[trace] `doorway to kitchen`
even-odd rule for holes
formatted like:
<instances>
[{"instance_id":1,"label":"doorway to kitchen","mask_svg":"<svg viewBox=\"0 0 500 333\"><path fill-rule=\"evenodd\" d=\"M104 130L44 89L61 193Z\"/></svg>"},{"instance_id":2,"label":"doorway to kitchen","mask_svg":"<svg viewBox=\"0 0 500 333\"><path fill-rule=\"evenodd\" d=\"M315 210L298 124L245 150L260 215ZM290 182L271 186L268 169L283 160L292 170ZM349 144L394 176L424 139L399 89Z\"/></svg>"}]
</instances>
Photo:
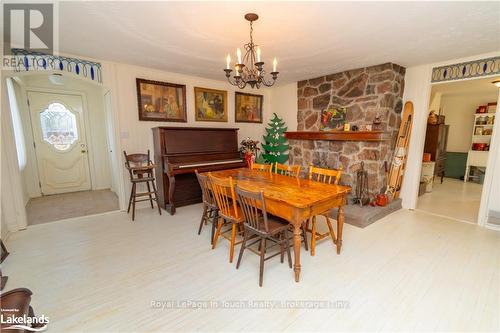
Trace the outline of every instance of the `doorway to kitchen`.
<instances>
[{"instance_id":1,"label":"doorway to kitchen","mask_svg":"<svg viewBox=\"0 0 500 333\"><path fill-rule=\"evenodd\" d=\"M434 84L432 87L425 141L417 209L462 221L472 223L477 223L482 191L497 108L498 87L491 83L496 79L491 78Z\"/></svg>"}]
</instances>

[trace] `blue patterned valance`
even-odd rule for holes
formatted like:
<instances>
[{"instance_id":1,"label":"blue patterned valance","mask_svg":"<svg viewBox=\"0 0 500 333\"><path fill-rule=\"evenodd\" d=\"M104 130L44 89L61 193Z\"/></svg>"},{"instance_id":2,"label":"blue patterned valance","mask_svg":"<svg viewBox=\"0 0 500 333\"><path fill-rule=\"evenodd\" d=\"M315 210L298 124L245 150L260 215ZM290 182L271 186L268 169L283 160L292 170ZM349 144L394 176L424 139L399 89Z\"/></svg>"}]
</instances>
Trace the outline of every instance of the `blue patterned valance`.
<instances>
[{"instance_id":1,"label":"blue patterned valance","mask_svg":"<svg viewBox=\"0 0 500 333\"><path fill-rule=\"evenodd\" d=\"M83 78L100 83L102 83L101 63L98 63L80 59L61 56L49 55L36 52L29 52L23 49L12 49L12 53L16 60L14 64L14 70L18 72L27 71L35 71L52 70L69 72L77 75Z\"/></svg>"},{"instance_id":2,"label":"blue patterned valance","mask_svg":"<svg viewBox=\"0 0 500 333\"><path fill-rule=\"evenodd\" d=\"M492 58L484 59L473 61L449 65L433 68L432 75L432 82L437 82L463 79L500 74L500 57L494 57Z\"/></svg>"}]
</instances>

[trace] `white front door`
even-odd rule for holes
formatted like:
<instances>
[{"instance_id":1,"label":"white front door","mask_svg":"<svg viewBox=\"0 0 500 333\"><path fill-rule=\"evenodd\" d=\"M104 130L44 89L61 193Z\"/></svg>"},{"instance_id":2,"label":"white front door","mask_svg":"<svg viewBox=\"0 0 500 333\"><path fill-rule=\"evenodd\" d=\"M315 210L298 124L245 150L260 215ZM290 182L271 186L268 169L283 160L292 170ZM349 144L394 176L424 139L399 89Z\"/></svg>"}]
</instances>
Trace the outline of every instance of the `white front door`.
<instances>
[{"instance_id":1,"label":"white front door","mask_svg":"<svg viewBox=\"0 0 500 333\"><path fill-rule=\"evenodd\" d=\"M28 96L35 148L41 189L42 194L53 194L86 190L91 190L91 185L84 117L82 96L76 95L48 93L29 91Z\"/></svg>"}]
</instances>

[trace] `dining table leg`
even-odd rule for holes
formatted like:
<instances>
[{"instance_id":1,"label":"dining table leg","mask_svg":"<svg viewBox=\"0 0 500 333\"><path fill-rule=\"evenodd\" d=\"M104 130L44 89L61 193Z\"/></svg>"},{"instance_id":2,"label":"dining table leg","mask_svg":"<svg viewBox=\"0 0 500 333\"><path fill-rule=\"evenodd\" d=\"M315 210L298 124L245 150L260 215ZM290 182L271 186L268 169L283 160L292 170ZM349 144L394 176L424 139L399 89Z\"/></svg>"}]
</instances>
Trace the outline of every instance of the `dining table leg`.
<instances>
[{"instance_id":1,"label":"dining table leg","mask_svg":"<svg viewBox=\"0 0 500 333\"><path fill-rule=\"evenodd\" d=\"M299 282L300 278L300 274L301 268L300 261L301 239L301 234L302 230L301 225L300 223L294 225L293 235L294 255L294 264L295 282Z\"/></svg>"},{"instance_id":2,"label":"dining table leg","mask_svg":"<svg viewBox=\"0 0 500 333\"><path fill-rule=\"evenodd\" d=\"M339 206L338 210L337 219L337 235L336 248L337 254L340 254L342 245L342 235L344 220L344 210L343 206Z\"/></svg>"}]
</instances>

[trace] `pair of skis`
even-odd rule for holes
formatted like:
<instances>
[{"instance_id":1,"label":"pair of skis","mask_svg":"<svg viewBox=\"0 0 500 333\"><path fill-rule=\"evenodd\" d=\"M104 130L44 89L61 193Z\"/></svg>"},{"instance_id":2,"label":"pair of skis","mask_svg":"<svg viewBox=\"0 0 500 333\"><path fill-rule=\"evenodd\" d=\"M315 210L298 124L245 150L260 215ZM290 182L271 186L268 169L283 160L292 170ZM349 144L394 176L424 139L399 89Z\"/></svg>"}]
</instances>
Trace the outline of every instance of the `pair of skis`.
<instances>
[{"instance_id":1,"label":"pair of skis","mask_svg":"<svg viewBox=\"0 0 500 333\"><path fill-rule=\"evenodd\" d=\"M408 155L408 149L412 128L414 108L413 110L413 102L405 102L404 109L402 115L400 128L398 134L393 157L387 181L386 194L390 196L394 199L398 198L400 193L401 188Z\"/></svg>"}]
</instances>

